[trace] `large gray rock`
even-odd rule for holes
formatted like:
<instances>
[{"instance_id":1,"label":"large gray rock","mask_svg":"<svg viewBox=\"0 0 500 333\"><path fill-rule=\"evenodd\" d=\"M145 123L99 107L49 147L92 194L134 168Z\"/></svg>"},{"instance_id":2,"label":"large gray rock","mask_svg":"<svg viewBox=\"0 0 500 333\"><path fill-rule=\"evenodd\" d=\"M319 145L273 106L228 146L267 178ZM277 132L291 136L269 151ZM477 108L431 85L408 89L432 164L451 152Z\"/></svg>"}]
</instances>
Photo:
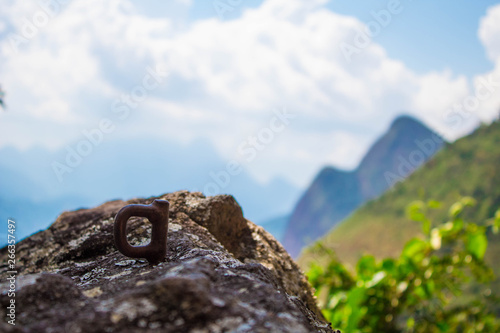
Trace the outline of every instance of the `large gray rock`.
<instances>
[{"instance_id":1,"label":"large gray rock","mask_svg":"<svg viewBox=\"0 0 500 333\"><path fill-rule=\"evenodd\" d=\"M3 319L0 324L1 332L256 332L332 332L316 305L311 288L298 267L278 242L267 232L244 218L240 207L232 196L205 197L198 193L178 192L159 197L171 202L167 257L160 265L152 266L145 261L127 258L116 250L113 243L113 227L114 217L120 208L128 204L149 204L156 198L109 202L96 208L63 213L49 228L17 243L17 259L16 326L7 325ZM147 243L151 232L150 224L140 218L131 218L128 225L129 240L134 246ZM5 282L7 277L7 249L0 250L0 281ZM0 303L4 313L8 304L7 283L1 285Z\"/></svg>"}]
</instances>

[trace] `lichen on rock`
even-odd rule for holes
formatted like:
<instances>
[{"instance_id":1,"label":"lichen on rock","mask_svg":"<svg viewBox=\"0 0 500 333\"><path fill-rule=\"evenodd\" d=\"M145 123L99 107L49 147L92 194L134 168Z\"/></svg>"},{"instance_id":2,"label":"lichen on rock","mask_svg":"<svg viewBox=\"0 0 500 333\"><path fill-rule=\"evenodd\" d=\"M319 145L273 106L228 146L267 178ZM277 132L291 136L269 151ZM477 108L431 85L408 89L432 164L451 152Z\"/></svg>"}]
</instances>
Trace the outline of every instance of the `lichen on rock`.
<instances>
[{"instance_id":1,"label":"lichen on rock","mask_svg":"<svg viewBox=\"0 0 500 333\"><path fill-rule=\"evenodd\" d=\"M277 241L263 229L244 218L240 207L232 196L205 197L201 194L182 191L155 198L108 202L96 208L63 213L49 228L25 239L17 244L16 327L0 322L0 332L239 332L333 332L317 307L311 288L299 268ZM127 258L117 251L113 242L113 221L118 210L128 204L149 204L155 199L167 200L171 203L167 257L160 264L152 266L145 260ZM151 228L143 219L132 217L127 225L130 244L142 244L150 238ZM7 277L7 249L0 249L0 278L3 283ZM8 289L5 284L1 284L0 305L4 310L10 300L4 291Z\"/></svg>"}]
</instances>

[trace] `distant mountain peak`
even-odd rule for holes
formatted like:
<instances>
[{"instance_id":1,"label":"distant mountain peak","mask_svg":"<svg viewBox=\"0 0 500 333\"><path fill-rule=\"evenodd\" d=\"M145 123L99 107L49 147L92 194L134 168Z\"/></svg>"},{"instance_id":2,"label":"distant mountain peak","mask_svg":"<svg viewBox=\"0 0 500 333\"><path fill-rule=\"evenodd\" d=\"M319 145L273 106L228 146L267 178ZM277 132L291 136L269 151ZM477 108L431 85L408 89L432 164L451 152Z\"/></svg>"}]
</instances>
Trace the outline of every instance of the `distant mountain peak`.
<instances>
[{"instance_id":1,"label":"distant mountain peak","mask_svg":"<svg viewBox=\"0 0 500 333\"><path fill-rule=\"evenodd\" d=\"M327 166L322 169L321 170L317 177L318 178L329 176L336 174L346 172L344 171L332 166Z\"/></svg>"},{"instance_id":2,"label":"distant mountain peak","mask_svg":"<svg viewBox=\"0 0 500 333\"><path fill-rule=\"evenodd\" d=\"M407 114L403 114L394 119L390 127L392 129L402 129L410 127L411 128L415 128L415 125L419 127L424 128L430 131L430 129L419 120L416 118L412 116Z\"/></svg>"},{"instance_id":3,"label":"distant mountain peak","mask_svg":"<svg viewBox=\"0 0 500 333\"><path fill-rule=\"evenodd\" d=\"M395 180L402 180L423 164L443 147L443 140L420 121L409 115L401 115L394 120L388 130L373 144L356 169L351 171L343 171L330 166L323 168L296 206L288 224L283 243L292 256L297 256L303 246L322 236L326 232L346 217L362 204L380 195L393 185Z\"/></svg>"},{"instance_id":4,"label":"distant mountain peak","mask_svg":"<svg viewBox=\"0 0 500 333\"><path fill-rule=\"evenodd\" d=\"M393 256L400 251L406 242L415 236L420 230L420 225L407 219L404 213L406 206L416 199L427 200L431 199L440 201L443 207L447 207L455 202L459 196L473 196L478 203L467 211L467 219L471 221L483 221L492 217L500 206L500 174L498 170L500 159L500 122L489 125L483 125L470 134L448 145L429 163L418 170L394 191L388 191L379 198L366 205L342 222L342 226L333 230L321 240L321 249L333 247L340 261L355 265L360 255L370 253L378 259ZM489 242L486 256L490 258L496 272L500 272L500 261L493 259L500 257L500 238L492 233L488 235ZM310 259L316 262L323 262L326 251L319 252L310 247L302 262ZM432 215L438 221L446 221L448 215L446 210L436 210ZM496 290L491 289L498 294L500 290L500 284L495 283Z\"/></svg>"}]
</instances>

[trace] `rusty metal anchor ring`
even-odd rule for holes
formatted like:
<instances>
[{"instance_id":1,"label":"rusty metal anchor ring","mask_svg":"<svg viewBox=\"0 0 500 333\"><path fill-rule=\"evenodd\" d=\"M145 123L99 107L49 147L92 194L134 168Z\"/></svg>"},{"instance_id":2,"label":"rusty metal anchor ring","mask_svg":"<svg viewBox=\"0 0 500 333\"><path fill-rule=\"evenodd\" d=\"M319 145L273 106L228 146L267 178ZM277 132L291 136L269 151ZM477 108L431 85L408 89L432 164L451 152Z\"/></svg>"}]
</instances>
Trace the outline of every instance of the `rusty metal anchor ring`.
<instances>
[{"instance_id":1,"label":"rusty metal anchor ring","mask_svg":"<svg viewBox=\"0 0 500 333\"><path fill-rule=\"evenodd\" d=\"M114 225L114 239L116 248L124 255L133 258L145 258L152 264L156 264L164 260L167 250L167 238L169 215L169 209L170 205L168 201L164 200L154 200L152 204L148 205L144 205L134 204L123 207L116 215ZM149 245L144 246L139 246L135 247L129 244L127 240L127 222L133 216L146 218L151 222L152 226L151 240Z\"/></svg>"}]
</instances>

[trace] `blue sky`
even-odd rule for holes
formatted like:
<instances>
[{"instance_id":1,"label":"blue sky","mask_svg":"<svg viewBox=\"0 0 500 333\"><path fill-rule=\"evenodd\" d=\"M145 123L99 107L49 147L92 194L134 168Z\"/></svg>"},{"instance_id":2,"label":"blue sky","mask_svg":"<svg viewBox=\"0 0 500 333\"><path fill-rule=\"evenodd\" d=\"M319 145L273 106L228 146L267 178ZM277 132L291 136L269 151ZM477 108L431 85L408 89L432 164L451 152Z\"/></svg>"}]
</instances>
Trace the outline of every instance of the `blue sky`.
<instances>
[{"instance_id":1,"label":"blue sky","mask_svg":"<svg viewBox=\"0 0 500 333\"><path fill-rule=\"evenodd\" d=\"M487 9L500 1L488 0L475 1L461 0L422 1L404 0L400 2L404 8L403 12L395 19L394 25L375 39L387 50L389 56L402 60L410 68L419 73L449 68L458 73L462 73L470 77L491 70L494 66L486 56L477 34L480 18L485 15ZM371 12L386 8L388 1L372 0L364 0L362 1L331 1L327 7L341 14L354 16L364 22L372 20Z\"/></svg>"},{"instance_id":2,"label":"blue sky","mask_svg":"<svg viewBox=\"0 0 500 333\"><path fill-rule=\"evenodd\" d=\"M391 1L268 0L264 1L243 0L220 17L214 7L215 1L190 0L162 1L115 0L107 2L75 0L52 9L47 22L31 36L24 36L27 22L32 24L35 16L43 20L44 9L35 1L6 1L0 16L0 81L6 92L8 111L0 114L0 146L25 150L36 146L54 151L76 144L84 137L82 133L96 128L104 118L112 118L116 129L105 138L114 140L149 137L181 144L206 139L224 160L238 160L257 181L265 183L279 177L304 188L322 166L329 164L344 168L354 168L374 139L386 130L392 120L401 112L410 113L451 140L467 133L481 121L490 121L496 117L500 104L498 90L456 121L454 108L475 95L475 87L489 79L497 82L500 72L500 5L495 1L400 1L401 12L391 16L390 22L349 58L341 50L340 45L354 45L355 38L374 20L372 12L387 9ZM240 148L271 126L277 110L287 110L296 117L261 148L250 163ZM130 109L130 115L121 119L117 110L121 99L142 84L151 71L168 72L168 76ZM16 44L12 36L23 37Z\"/></svg>"}]
</instances>

